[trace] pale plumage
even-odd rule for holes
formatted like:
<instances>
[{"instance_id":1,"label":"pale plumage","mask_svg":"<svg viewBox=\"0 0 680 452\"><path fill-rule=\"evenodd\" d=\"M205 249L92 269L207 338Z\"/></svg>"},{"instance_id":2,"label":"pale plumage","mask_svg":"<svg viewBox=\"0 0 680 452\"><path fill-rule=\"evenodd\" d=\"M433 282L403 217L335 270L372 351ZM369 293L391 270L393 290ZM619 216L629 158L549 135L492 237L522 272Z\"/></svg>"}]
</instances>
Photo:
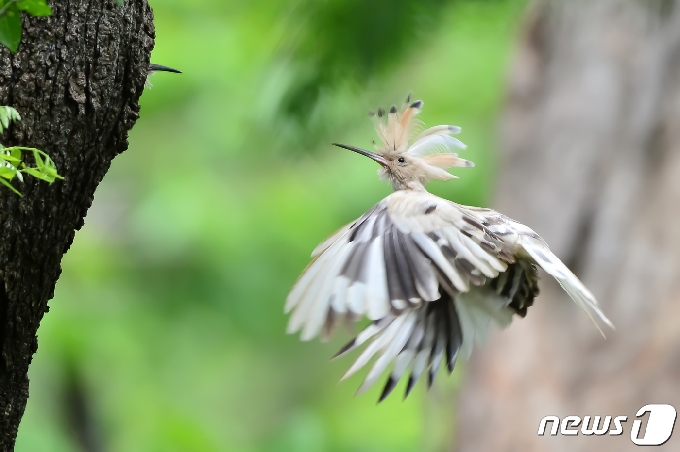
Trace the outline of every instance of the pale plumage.
<instances>
[{"instance_id":1,"label":"pale plumage","mask_svg":"<svg viewBox=\"0 0 680 452\"><path fill-rule=\"evenodd\" d=\"M381 141L375 153L344 145L337 145L370 157L381 165L380 175L391 182L395 191L354 222L342 228L313 251L314 259L297 282L287 299L285 311L291 312L288 333L300 331L302 340L330 334L337 322L365 318L373 321L336 355L343 355L364 344L369 343L343 378L353 374L377 356L358 392L368 389L391 364L392 368L380 399L386 398L410 367L406 396L417 381L425 372L431 385L443 357L451 373L459 356L468 357L475 341L483 340L492 320L501 327L507 326L515 313L523 318L538 292L537 265L554 277L600 329L599 322L612 326L600 309L594 297L577 278L549 249L546 243L531 229L492 210L460 205L428 193L423 187L429 180L454 178L443 169L458 166L474 166L447 150L453 147L464 149L465 145L450 135L461 131L456 126L437 126L424 130L409 147L408 137L413 119L424 103L417 101L406 106L400 115L393 106L383 122L384 110L378 110L376 129Z\"/></svg>"}]
</instances>

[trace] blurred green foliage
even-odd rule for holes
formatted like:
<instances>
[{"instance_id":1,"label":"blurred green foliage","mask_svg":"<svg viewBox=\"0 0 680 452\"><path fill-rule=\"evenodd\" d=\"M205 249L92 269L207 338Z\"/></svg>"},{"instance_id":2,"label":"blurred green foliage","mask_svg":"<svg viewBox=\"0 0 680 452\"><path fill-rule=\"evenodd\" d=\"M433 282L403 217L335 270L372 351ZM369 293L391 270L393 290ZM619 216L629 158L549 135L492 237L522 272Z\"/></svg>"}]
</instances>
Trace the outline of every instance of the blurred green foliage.
<instances>
[{"instance_id":1,"label":"blurred green foliage","mask_svg":"<svg viewBox=\"0 0 680 452\"><path fill-rule=\"evenodd\" d=\"M349 337L342 333L329 343L300 343L297 337L285 335L284 300L316 244L390 193L378 180L373 162L329 145L338 141L368 148L374 136L367 110L401 102L409 91L426 102L421 119L427 124L455 124L464 127L460 138L470 147L463 154L478 166L454 170L462 179L431 184L433 192L462 203L483 204L492 188L495 123L502 98L505 67L525 0L365 2L355 0L226 2L217 0L158 0L153 3L158 37L152 61L182 69L183 75L157 74L142 99L142 115L130 136L130 149L118 157L98 190L94 204L63 263L64 270L39 332L39 350L30 369L31 395L15 449L20 452L63 451L392 451L439 450L453 438L457 371L452 379L441 375L428 394L420 383L405 403L399 398L403 383L387 401L375 406L380 387L358 398L352 397L363 376L336 384L353 359L328 360Z\"/></svg>"},{"instance_id":2,"label":"blurred green foliage","mask_svg":"<svg viewBox=\"0 0 680 452\"><path fill-rule=\"evenodd\" d=\"M404 54L413 48L413 44L426 39L428 31L441 22L443 8L450 2L443 0L376 0L369 2L361 0L308 0L299 3L291 12L297 25L297 33L287 34L284 38L284 46L289 47L297 76L283 103L282 114L304 119L318 100L322 92L340 83L352 83L362 84L371 79L397 67Z\"/></svg>"}]
</instances>

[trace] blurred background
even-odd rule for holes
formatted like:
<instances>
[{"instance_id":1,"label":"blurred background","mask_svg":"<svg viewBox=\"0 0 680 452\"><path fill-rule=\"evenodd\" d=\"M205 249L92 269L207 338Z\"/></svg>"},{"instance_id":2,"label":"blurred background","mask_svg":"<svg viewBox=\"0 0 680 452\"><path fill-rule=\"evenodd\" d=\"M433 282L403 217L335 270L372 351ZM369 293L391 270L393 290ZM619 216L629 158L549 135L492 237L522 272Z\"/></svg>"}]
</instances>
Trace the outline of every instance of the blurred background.
<instances>
[{"instance_id":1,"label":"blurred background","mask_svg":"<svg viewBox=\"0 0 680 452\"><path fill-rule=\"evenodd\" d=\"M30 368L31 393L17 441L16 451L441 451L620 451L634 448L628 434L637 409L648 403L671 403L680 409L680 245L680 126L680 0L376 0L257 0L246 2L215 0L153 0L157 37L152 62L182 69L183 75L156 74L142 96L141 116L130 136L130 149L116 158L63 265L63 272L39 331L39 349ZM391 190L376 178L377 167L368 160L329 145L338 142L369 148L374 135L368 110L402 103L409 92L426 103L421 118L427 124L461 125L465 154L477 167L453 170L460 180L431 183L430 191L457 202L494 207L534 228L593 291L618 329L605 341L555 284L544 278L540 298L527 317L491 339L449 378L439 378L428 394L420 383L406 402L396 394L377 406L380 387L354 398L363 374L337 383L353 359L328 360L350 336L340 333L330 343L304 342L285 334L284 300L314 247L339 227L361 215ZM539 420L546 415L629 415L625 434L618 437L536 437ZM680 450L680 434L658 450Z\"/></svg>"},{"instance_id":2,"label":"blurred background","mask_svg":"<svg viewBox=\"0 0 680 452\"><path fill-rule=\"evenodd\" d=\"M329 145L337 141L367 148L375 137L368 110L403 103L409 91L426 102L421 119L427 124L455 124L463 127L461 138L470 148L464 155L478 166L455 171L462 179L432 185L433 192L461 202L483 205L493 185L495 123L503 91L505 70L524 0L300 1L153 0L157 39L151 61L183 70L183 75L158 73L150 79L154 86L143 93L141 117L131 133L129 150L116 158L63 265L63 273L39 332L39 348L30 370L31 394L16 446L17 451L360 451L410 451L425 447L440 449L454 423L450 403L439 408L436 394L454 390L458 377L440 378L428 401L420 384L405 403L398 394L376 407L379 388L358 398L353 396L364 375L337 384L353 357L330 362L330 358L350 337L341 331L331 343L300 343L298 337L286 335L283 307L288 292L307 263L313 248L342 225L359 216L392 190L377 179L377 164Z\"/></svg>"}]
</instances>

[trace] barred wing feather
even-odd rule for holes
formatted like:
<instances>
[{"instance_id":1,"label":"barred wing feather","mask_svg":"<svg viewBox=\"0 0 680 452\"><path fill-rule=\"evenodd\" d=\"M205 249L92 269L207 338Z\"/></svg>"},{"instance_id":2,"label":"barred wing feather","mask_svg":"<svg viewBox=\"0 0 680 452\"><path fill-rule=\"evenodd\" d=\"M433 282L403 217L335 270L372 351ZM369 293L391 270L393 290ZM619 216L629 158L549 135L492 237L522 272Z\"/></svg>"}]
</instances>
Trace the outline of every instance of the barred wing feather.
<instances>
[{"instance_id":1,"label":"barred wing feather","mask_svg":"<svg viewBox=\"0 0 680 452\"><path fill-rule=\"evenodd\" d=\"M505 241L514 243L522 248L514 254L526 254L547 273L556 279L559 284L578 306L584 311L604 337L600 322L613 329L614 326L601 310L594 296L577 277L549 248L546 242L530 228L503 215L490 209L477 208L464 206L464 208L479 216L483 225L496 235L500 237Z\"/></svg>"},{"instance_id":2,"label":"barred wing feather","mask_svg":"<svg viewBox=\"0 0 680 452\"><path fill-rule=\"evenodd\" d=\"M522 236L520 242L524 250L534 259L535 262L549 274L555 278L560 285L572 299L587 315L595 325L603 336L605 335L600 326L599 321L614 329L614 326L601 310L595 298L592 294L583 284L566 266L563 262L552 253L545 243L530 236Z\"/></svg>"},{"instance_id":3,"label":"barred wing feather","mask_svg":"<svg viewBox=\"0 0 680 452\"><path fill-rule=\"evenodd\" d=\"M471 287L483 285L488 278L494 278L515 260L512 254L476 220L462 211L454 204L425 192L398 191L387 197L355 222L339 231L315 250L316 257L297 282L287 299L286 312L293 311L288 328L289 334L302 330L301 339L308 340L319 334L325 325L328 330L343 316L355 319L365 316L371 320L378 320L391 313L397 315L407 310L417 309L424 303L435 301L441 297L441 288L455 294L469 291Z\"/></svg>"},{"instance_id":4,"label":"barred wing feather","mask_svg":"<svg viewBox=\"0 0 680 452\"><path fill-rule=\"evenodd\" d=\"M365 317L373 321L335 355L343 355L363 345L367 345L343 378L348 377L376 358L358 392L368 389L391 364L392 368L380 399L388 396L410 367L406 395L410 393L416 381L427 372L430 385L444 357L448 371L452 371L459 356L468 357L475 342L483 340L492 321L501 327L507 326L515 313L523 317L538 293L536 264L552 275L597 325L597 320L611 326L589 291L548 248L544 241L530 229L492 210L458 205L428 193L404 190L395 192L380 202L356 221L342 228L314 250L312 262L303 273L288 297L285 310L292 313L288 325L288 333L301 331L301 340L309 340L323 332L323 337L329 336L337 322L343 319L353 322Z\"/></svg>"}]
</instances>

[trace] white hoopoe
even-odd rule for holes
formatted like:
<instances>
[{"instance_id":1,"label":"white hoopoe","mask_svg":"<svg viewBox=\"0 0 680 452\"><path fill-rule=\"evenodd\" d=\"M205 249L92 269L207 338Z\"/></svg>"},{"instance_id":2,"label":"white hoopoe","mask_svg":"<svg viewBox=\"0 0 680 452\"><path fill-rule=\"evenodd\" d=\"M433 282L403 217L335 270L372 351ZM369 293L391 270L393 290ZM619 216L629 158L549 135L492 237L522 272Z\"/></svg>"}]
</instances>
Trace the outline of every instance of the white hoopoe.
<instances>
[{"instance_id":1,"label":"white hoopoe","mask_svg":"<svg viewBox=\"0 0 680 452\"><path fill-rule=\"evenodd\" d=\"M379 175L392 184L394 192L357 220L342 228L313 251L313 259L288 296L285 311L292 312L288 326L289 334L302 330L301 340L309 340L321 333L327 337L340 319L355 321L367 316L372 322L335 355L342 355L371 340L343 378L350 376L378 355L358 392L368 390L392 362L393 367L379 400L387 397L407 370L411 369L406 391L407 397L420 376L427 371L430 386L444 356L449 373L453 371L457 358L469 356L476 336L478 341L485 336L491 319L503 328L510 324L514 313L523 318L538 292L537 264L553 277L601 330L598 321L614 327L600 309L593 295L549 249L546 243L533 230L490 209L460 205L428 193L424 186L431 179L447 180L455 177L444 170L451 167L472 167L473 163L458 157L450 148L465 149L466 145L450 135L460 133L460 127L444 125L427 128L409 144L409 136L415 116L423 106L422 100L410 103L410 95L401 114L392 106L384 122L385 111L381 109L373 116L381 143L372 152L346 145L335 145L369 157L380 164Z\"/></svg>"}]
</instances>

